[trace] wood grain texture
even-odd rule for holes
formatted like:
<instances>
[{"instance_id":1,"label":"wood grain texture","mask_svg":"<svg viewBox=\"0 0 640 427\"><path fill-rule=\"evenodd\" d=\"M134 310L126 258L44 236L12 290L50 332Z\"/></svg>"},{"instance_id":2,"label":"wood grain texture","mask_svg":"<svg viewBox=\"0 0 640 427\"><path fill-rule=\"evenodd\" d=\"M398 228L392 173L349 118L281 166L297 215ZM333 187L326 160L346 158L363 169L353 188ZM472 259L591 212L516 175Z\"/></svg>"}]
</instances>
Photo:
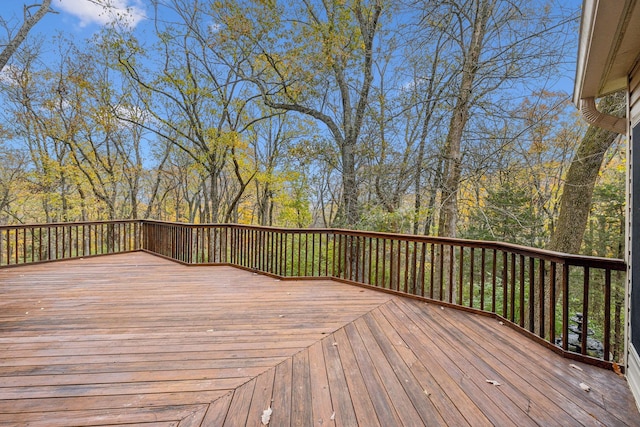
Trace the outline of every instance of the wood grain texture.
<instances>
[{"instance_id":1,"label":"wood grain texture","mask_svg":"<svg viewBox=\"0 0 640 427\"><path fill-rule=\"evenodd\" d=\"M230 267L187 267L142 252L0 270L0 426L130 425L189 426L260 425L263 411L272 407L271 426L480 425L640 425L640 417L624 379L599 368L574 362L581 370L570 367L572 363L490 318L331 281L281 281ZM591 393L579 389L580 381L591 385ZM487 379L498 380L500 387L487 383Z\"/></svg>"}]
</instances>

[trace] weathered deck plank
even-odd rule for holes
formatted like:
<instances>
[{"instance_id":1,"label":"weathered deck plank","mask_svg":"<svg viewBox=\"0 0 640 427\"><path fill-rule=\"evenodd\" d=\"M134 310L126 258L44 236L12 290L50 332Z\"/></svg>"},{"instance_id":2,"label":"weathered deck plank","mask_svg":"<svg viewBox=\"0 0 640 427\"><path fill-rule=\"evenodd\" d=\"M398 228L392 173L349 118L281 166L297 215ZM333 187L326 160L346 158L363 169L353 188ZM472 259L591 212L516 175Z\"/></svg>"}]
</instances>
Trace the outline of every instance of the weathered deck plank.
<instances>
[{"instance_id":1,"label":"weathered deck plank","mask_svg":"<svg viewBox=\"0 0 640 427\"><path fill-rule=\"evenodd\" d=\"M577 395L580 401L585 402L584 391L577 387L582 380L578 382L566 383L567 389L559 391L554 388L554 384L563 376L564 372L572 370L570 361L563 361L562 366L557 373L558 377L545 376L548 381L539 377L540 371L531 368L531 356L515 351L505 352L505 345L494 345L491 338L487 343L487 338L495 336L496 331L506 329L505 325L499 325L498 321L488 322L478 322L474 324L455 322L456 313L445 316L433 310L434 317L430 321L437 322L442 328L457 327L470 340L467 345L480 350L474 354L475 362L484 368L485 372L490 369L494 372L500 372L504 377L504 381L512 386L510 397L517 393L519 401L526 398L529 412L535 415L535 421L543 420L545 425L567 425L579 421L584 425L595 424L593 414L596 413L598 420L615 425L621 422L591 405L581 407L574 402L566 395Z\"/></svg>"},{"instance_id":2,"label":"weathered deck plank","mask_svg":"<svg viewBox=\"0 0 640 427\"><path fill-rule=\"evenodd\" d=\"M0 270L0 425L142 425L191 426L260 425L263 410L272 407L271 425L367 425L640 425L640 417L624 379L601 369L568 361L490 318L329 281L280 281L229 267L187 267L142 252ZM581 381L593 387L588 393L578 388ZM500 381L500 387L487 383L487 379Z\"/></svg>"},{"instance_id":3,"label":"weathered deck plank","mask_svg":"<svg viewBox=\"0 0 640 427\"><path fill-rule=\"evenodd\" d=\"M445 421L437 411L425 392L397 350L385 334L382 329L373 316L368 314L356 321L362 334L370 335L369 341L373 343L369 347L373 358L377 361L386 359L389 365L383 365L388 372L387 375L397 375L397 386L402 387L414 406L406 411L409 412L415 410L424 424L433 425L446 425ZM401 413L406 409L399 407L397 412ZM399 389L397 393L403 393Z\"/></svg>"},{"instance_id":4,"label":"weathered deck plank","mask_svg":"<svg viewBox=\"0 0 640 427\"><path fill-rule=\"evenodd\" d=\"M330 388L323 350L321 342L316 342L308 349L309 357L310 379L310 384L312 395L311 401L312 405L313 424L325 425L329 424L333 415L333 407L331 401L331 397Z\"/></svg>"}]
</instances>

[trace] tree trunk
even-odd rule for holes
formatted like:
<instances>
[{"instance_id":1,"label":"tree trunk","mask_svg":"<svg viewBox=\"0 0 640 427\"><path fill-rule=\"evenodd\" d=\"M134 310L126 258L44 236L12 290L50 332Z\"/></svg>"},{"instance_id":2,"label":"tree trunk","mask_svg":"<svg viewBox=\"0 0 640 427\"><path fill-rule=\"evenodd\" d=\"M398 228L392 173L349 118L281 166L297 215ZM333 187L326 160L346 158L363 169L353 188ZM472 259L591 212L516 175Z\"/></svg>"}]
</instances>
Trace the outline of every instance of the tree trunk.
<instances>
[{"instance_id":1,"label":"tree trunk","mask_svg":"<svg viewBox=\"0 0 640 427\"><path fill-rule=\"evenodd\" d=\"M591 125L587 130L570 165L563 187L557 224L551 238L548 249L555 251L570 253L579 253L587 223L591 207L593 191L605 153L611 146L617 137L617 133L605 130ZM604 113L610 114L618 112L624 108L624 94L619 93L605 98L599 103L599 109Z\"/></svg>"},{"instance_id":2,"label":"tree trunk","mask_svg":"<svg viewBox=\"0 0 640 427\"><path fill-rule=\"evenodd\" d=\"M487 22L492 13L496 0L480 0L477 8L473 32L470 43L464 54L460 87L449 125L449 130L444 149L444 170L441 194L442 206L439 221L438 236L455 237L458 212L457 202L461 175L461 145L463 132L468 120L472 99L472 89L474 80L477 73L485 35Z\"/></svg>"},{"instance_id":3,"label":"tree trunk","mask_svg":"<svg viewBox=\"0 0 640 427\"><path fill-rule=\"evenodd\" d=\"M577 254L580 250L592 203L592 195L605 153L617 138L619 134L590 125L582 139L570 166L566 176L561 197L559 216L549 244L547 249L560 252ZM620 111L624 106L624 95L620 93L605 97L599 104L599 109L604 113L610 114ZM545 308L557 303L562 296L560 290L556 289L556 301L550 301L550 281L545 281ZM545 318L545 330L549 330L551 319ZM536 324L540 323L540 313L536 309ZM614 317L614 328L618 328L619 317ZM619 297L614 288L614 302L618 303ZM556 286L560 286L561 280L559 275L556 280ZM619 315L619 307L616 307L616 316Z\"/></svg>"},{"instance_id":4,"label":"tree trunk","mask_svg":"<svg viewBox=\"0 0 640 427\"><path fill-rule=\"evenodd\" d=\"M360 213L358 203L358 195L355 164L355 143L345 141L342 150L342 163L343 171L342 175L343 199L343 217L341 222L343 226L350 227L354 227L358 222L360 218Z\"/></svg>"},{"instance_id":5,"label":"tree trunk","mask_svg":"<svg viewBox=\"0 0 640 427\"><path fill-rule=\"evenodd\" d=\"M35 14L28 16L28 7L25 6L25 20L18 32L8 43L4 49L0 53L0 70L2 70L23 41L24 41L30 31L35 25L39 21L50 11L51 0L43 0Z\"/></svg>"},{"instance_id":6,"label":"tree trunk","mask_svg":"<svg viewBox=\"0 0 640 427\"><path fill-rule=\"evenodd\" d=\"M468 121L472 100L472 91L474 80L478 71L480 56L486 31L487 22L495 4L495 0L478 0L473 25L473 32L469 44L463 54L462 72L460 85L450 121L447 137L443 151L443 163L444 161L441 192L441 208L438 225L438 236L449 237L456 237L456 227L458 215L458 195L460 184L462 166L461 161L462 157L461 144L464 129ZM447 271L453 271L453 277L457 276L455 260L445 256L442 250L436 254L436 262L444 267L437 274L442 274ZM444 291L450 296L449 302L457 301L457 290L454 281L447 281ZM438 262L438 257L445 257L442 263ZM453 260L454 265L452 270L450 264Z\"/></svg>"}]
</instances>

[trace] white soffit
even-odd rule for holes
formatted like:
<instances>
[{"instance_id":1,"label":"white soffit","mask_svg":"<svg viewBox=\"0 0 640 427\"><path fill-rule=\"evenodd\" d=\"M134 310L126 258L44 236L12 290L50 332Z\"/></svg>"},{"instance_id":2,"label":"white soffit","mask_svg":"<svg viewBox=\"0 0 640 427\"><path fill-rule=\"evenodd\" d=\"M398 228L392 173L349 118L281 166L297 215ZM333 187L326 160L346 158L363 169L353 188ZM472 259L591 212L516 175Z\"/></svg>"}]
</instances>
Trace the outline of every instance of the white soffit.
<instances>
[{"instance_id":1,"label":"white soffit","mask_svg":"<svg viewBox=\"0 0 640 427\"><path fill-rule=\"evenodd\" d=\"M583 6L574 94L574 102L578 105L580 98L597 97L626 87L628 74L640 56L640 0L584 0Z\"/></svg>"}]
</instances>

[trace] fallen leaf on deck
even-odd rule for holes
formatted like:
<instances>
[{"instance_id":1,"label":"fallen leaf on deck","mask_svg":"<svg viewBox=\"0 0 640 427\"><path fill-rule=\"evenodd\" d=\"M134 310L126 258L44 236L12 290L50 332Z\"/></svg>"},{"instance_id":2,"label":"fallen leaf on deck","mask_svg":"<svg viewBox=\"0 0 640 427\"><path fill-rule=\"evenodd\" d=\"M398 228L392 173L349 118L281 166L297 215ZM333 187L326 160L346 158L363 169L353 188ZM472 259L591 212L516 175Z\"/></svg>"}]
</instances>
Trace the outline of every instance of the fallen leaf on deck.
<instances>
[{"instance_id":1,"label":"fallen leaf on deck","mask_svg":"<svg viewBox=\"0 0 640 427\"><path fill-rule=\"evenodd\" d=\"M591 389L592 388L588 385L584 383L580 383L580 385L581 389L587 392L589 392Z\"/></svg>"},{"instance_id":2,"label":"fallen leaf on deck","mask_svg":"<svg viewBox=\"0 0 640 427\"><path fill-rule=\"evenodd\" d=\"M336 413L334 412L336 411L334 411L331 416L330 419L331 420L335 420Z\"/></svg>"},{"instance_id":3,"label":"fallen leaf on deck","mask_svg":"<svg viewBox=\"0 0 640 427\"><path fill-rule=\"evenodd\" d=\"M622 377L624 376L620 367L616 362L613 362L612 366L613 370L617 375Z\"/></svg>"},{"instance_id":4,"label":"fallen leaf on deck","mask_svg":"<svg viewBox=\"0 0 640 427\"><path fill-rule=\"evenodd\" d=\"M426 390L424 390L424 393L427 395L425 396L430 396L430 393Z\"/></svg>"},{"instance_id":5,"label":"fallen leaf on deck","mask_svg":"<svg viewBox=\"0 0 640 427\"><path fill-rule=\"evenodd\" d=\"M261 416L261 421L263 425L268 425L270 421L270 417L272 413L273 412L271 407L269 405L269 408L263 411L262 418Z\"/></svg>"},{"instance_id":6,"label":"fallen leaf on deck","mask_svg":"<svg viewBox=\"0 0 640 427\"><path fill-rule=\"evenodd\" d=\"M442 310L446 309L445 308L441 306L440 309Z\"/></svg>"},{"instance_id":7,"label":"fallen leaf on deck","mask_svg":"<svg viewBox=\"0 0 640 427\"><path fill-rule=\"evenodd\" d=\"M491 380L487 379L486 382L496 386L500 386L501 385L498 381L494 380Z\"/></svg>"},{"instance_id":8,"label":"fallen leaf on deck","mask_svg":"<svg viewBox=\"0 0 640 427\"><path fill-rule=\"evenodd\" d=\"M580 367L574 364L570 364L569 366L574 369L581 371L582 371L584 370Z\"/></svg>"},{"instance_id":9,"label":"fallen leaf on deck","mask_svg":"<svg viewBox=\"0 0 640 427\"><path fill-rule=\"evenodd\" d=\"M500 325L504 325L504 322L500 321L499 323Z\"/></svg>"},{"instance_id":10,"label":"fallen leaf on deck","mask_svg":"<svg viewBox=\"0 0 640 427\"><path fill-rule=\"evenodd\" d=\"M286 316L284 315L279 315L279 318L283 318Z\"/></svg>"},{"instance_id":11,"label":"fallen leaf on deck","mask_svg":"<svg viewBox=\"0 0 640 427\"><path fill-rule=\"evenodd\" d=\"M338 344L339 343L335 342L331 345L336 346L338 346Z\"/></svg>"}]
</instances>

